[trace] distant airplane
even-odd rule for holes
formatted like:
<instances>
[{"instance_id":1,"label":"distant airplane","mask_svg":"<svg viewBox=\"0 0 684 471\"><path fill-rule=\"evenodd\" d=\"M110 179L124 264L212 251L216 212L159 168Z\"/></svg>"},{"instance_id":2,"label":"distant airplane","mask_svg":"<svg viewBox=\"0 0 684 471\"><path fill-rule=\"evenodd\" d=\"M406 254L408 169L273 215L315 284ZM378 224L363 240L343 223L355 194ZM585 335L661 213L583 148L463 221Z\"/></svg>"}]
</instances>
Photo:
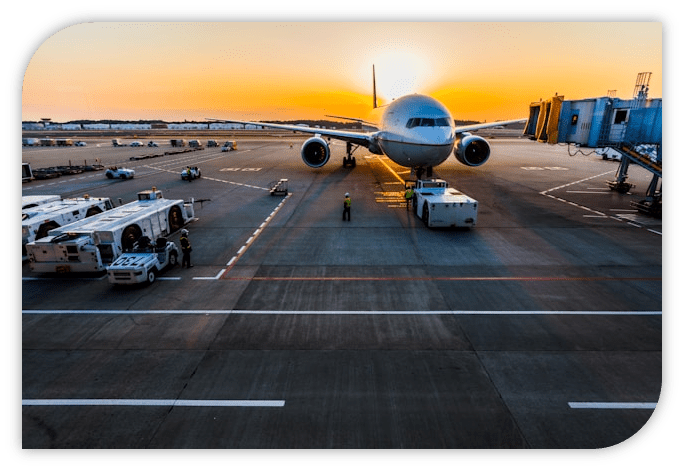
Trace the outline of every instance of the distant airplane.
<instances>
[{"instance_id":1,"label":"distant airplane","mask_svg":"<svg viewBox=\"0 0 684 471\"><path fill-rule=\"evenodd\" d=\"M359 132L314 128L298 125L288 125L260 122L212 119L212 121L246 124L313 134L314 136L305 141L301 149L301 156L305 164L313 168L320 168L328 162L331 153L328 143L323 137L337 139L347 142L347 155L344 159L343 165L355 166L355 159L352 154L360 146L366 148L373 154L384 155L399 165L411 168L420 179L424 171L428 177L432 175L432 169L445 161L453 151L457 160L465 165L473 167L483 165L490 157L490 146L484 138L470 134L471 131L526 122L526 119L521 119L455 127L453 117L445 106L434 98L418 94L407 95L397 99L386 105L378 107L375 82L375 70L373 65L373 107L376 115L381 112L378 122L370 122L355 118L335 117L356 121L367 127L373 127L373 131Z\"/></svg>"}]
</instances>

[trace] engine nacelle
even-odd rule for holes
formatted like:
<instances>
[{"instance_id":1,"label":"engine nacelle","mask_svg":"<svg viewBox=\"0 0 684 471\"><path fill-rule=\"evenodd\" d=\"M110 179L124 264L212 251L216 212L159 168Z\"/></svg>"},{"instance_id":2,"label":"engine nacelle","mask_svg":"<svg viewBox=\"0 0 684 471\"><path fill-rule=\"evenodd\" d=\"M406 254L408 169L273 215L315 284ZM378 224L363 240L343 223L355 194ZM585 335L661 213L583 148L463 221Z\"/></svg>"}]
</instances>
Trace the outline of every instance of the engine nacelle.
<instances>
[{"instance_id":1,"label":"engine nacelle","mask_svg":"<svg viewBox=\"0 0 684 471\"><path fill-rule=\"evenodd\" d=\"M330 157L330 149L328 144L325 140L318 136L314 136L303 143L301 150L301 156L304 162L310 167L315 168L319 168L326 164Z\"/></svg>"},{"instance_id":2,"label":"engine nacelle","mask_svg":"<svg viewBox=\"0 0 684 471\"><path fill-rule=\"evenodd\" d=\"M483 165L488 159L490 155L490 147L487 141L483 138L478 136L474 136L468 133L463 133L456 141L454 149L454 154L457 160L463 164L471 167Z\"/></svg>"}]
</instances>

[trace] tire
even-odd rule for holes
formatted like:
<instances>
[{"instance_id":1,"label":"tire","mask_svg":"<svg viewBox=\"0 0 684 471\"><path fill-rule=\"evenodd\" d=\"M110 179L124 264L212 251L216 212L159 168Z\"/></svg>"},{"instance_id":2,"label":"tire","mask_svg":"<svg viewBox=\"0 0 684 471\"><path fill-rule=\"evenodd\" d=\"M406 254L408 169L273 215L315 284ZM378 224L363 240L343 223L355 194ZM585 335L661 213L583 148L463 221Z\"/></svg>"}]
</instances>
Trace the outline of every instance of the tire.
<instances>
[{"instance_id":1,"label":"tire","mask_svg":"<svg viewBox=\"0 0 684 471\"><path fill-rule=\"evenodd\" d=\"M177 206L173 206L169 211L168 216L168 220L169 228L171 233L175 232L181 228L184 222L183 220L182 213L181 209Z\"/></svg>"},{"instance_id":2,"label":"tire","mask_svg":"<svg viewBox=\"0 0 684 471\"><path fill-rule=\"evenodd\" d=\"M154 283L154 282L156 278L156 270L153 269L149 271L147 275L147 283L150 284Z\"/></svg>"},{"instance_id":3,"label":"tire","mask_svg":"<svg viewBox=\"0 0 684 471\"><path fill-rule=\"evenodd\" d=\"M121 246L123 250L129 250L133 248L133 246L143 234L139 226L135 225L130 225L123 230L121 238Z\"/></svg>"},{"instance_id":4,"label":"tire","mask_svg":"<svg viewBox=\"0 0 684 471\"><path fill-rule=\"evenodd\" d=\"M169 267L176 266L178 262L178 256L176 252L174 251L169 254L168 263Z\"/></svg>"},{"instance_id":5,"label":"tire","mask_svg":"<svg viewBox=\"0 0 684 471\"><path fill-rule=\"evenodd\" d=\"M48 222L40 225L36 234L35 240L38 240L43 238L47 236L49 231L56 228L61 227L56 222L52 221Z\"/></svg>"},{"instance_id":6,"label":"tire","mask_svg":"<svg viewBox=\"0 0 684 471\"><path fill-rule=\"evenodd\" d=\"M422 219L422 220L427 227L429 227L429 207L427 202L425 202L423 206Z\"/></svg>"},{"instance_id":7,"label":"tire","mask_svg":"<svg viewBox=\"0 0 684 471\"><path fill-rule=\"evenodd\" d=\"M86 213L86 217L89 217L102 212L102 209L96 206L89 208Z\"/></svg>"}]
</instances>

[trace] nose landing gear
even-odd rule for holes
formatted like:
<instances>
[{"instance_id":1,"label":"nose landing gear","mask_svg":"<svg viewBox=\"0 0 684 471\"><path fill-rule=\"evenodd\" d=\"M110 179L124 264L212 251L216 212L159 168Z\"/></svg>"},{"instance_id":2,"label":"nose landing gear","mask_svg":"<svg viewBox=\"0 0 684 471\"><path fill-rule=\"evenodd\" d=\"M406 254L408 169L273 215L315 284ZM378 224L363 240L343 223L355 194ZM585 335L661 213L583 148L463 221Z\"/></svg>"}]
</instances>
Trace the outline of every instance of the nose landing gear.
<instances>
[{"instance_id":1,"label":"nose landing gear","mask_svg":"<svg viewBox=\"0 0 684 471\"><path fill-rule=\"evenodd\" d=\"M417 179L422 179L424 175L425 177L426 178L432 178L433 174L433 169L432 165L427 167L417 167L414 169L415 173Z\"/></svg>"}]
</instances>

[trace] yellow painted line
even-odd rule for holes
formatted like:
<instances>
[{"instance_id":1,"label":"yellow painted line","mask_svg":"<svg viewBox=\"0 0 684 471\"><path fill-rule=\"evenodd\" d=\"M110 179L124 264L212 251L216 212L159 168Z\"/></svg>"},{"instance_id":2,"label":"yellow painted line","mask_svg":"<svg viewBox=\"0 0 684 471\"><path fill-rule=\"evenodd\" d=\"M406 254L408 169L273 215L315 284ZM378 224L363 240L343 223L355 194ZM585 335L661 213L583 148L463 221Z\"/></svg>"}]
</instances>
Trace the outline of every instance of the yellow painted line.
<instances>
[{"instance_id":1,"label":"yellow painted line","mask_svg":"<svg viewBox=\"0 0 684 471\"><path fill-rule=\"evenodd\" d=\"M400 177L382 158L378 158L379 161L396 177L401 183L405 185L405 180Z\"/></svg>"}]
</instances>

